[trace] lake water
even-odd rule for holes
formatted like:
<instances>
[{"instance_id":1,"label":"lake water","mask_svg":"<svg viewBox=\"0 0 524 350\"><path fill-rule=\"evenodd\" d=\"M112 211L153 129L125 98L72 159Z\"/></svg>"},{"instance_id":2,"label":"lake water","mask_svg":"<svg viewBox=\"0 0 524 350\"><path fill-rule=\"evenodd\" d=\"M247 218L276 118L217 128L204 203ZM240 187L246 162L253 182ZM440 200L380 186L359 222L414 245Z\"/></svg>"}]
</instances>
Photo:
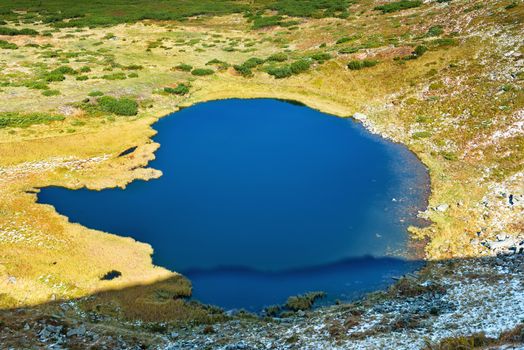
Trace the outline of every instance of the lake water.
<instances>
[{"instance_id":1,"label":"lake water","mask_svg":"<svg viewBox=\"0 0 524 350\"><path fill-rule=\"evenodd\" d=\"M126 189L110 189L101 191L75 190L54 187L41 189L38 202L54 205L59 212L88 227L134 238L152 245L156 264L184 273L193 283L194 298L224 307L259 310L266 305L284 302L288 296L315 290L327 291L329 299L349 300L365 292L385 287L392 282L391 278L416 269L420 263L398 259L406 250L408 226L416 222L417 211L425 208L429 182L426 169L406 148L370 134L357 122L324 114L304 106L271 99L239 100L233 99L199 104L172 114L154 125L158 133L154 138L161 146L150 166L162 170L163 176L157 180L132 182Z\"/></svg>"}]
</instances>

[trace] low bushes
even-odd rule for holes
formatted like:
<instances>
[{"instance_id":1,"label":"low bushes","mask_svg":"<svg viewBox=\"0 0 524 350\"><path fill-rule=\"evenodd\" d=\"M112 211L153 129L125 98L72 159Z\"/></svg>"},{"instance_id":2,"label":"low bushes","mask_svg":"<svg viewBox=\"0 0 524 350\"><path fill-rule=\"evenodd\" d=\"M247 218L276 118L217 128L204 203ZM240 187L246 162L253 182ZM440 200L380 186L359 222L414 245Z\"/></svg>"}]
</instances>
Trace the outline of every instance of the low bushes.
<instances>
[{"instance_id":1,"label":"low bushes","mask_svg":"<svg viewBox=\"0 0 524 350\"><path fill-rule=\"evenodd\" d=\"M249 68L253 68L264 63L265 61L262 59L256 57L252 57L245 61L242 65Z\"/></svg>"},{"instance_id":2,"label":"low bushes","mask_svg":"<svg viewBox=\"0 0 524 350\"><path fill-rule=\"evenodd\" d=\"M290 67L288 66L282 66L278 67L268 67L266 71L267 71L267 73L273 76L278 79L286 78L291 76L293 74Z\"/></svg>"},{"instance_id":3,"label":"low bushes","mask_svg":"<svg viewBox=\"0 0 524 350\"><path fill-rule=\"evenodd\" d=\"M306 71L310 68L310 64L311 65L309 61L305 59L301 59L292 63L291 62L290 69L293 74L299 74Z\"/></svg>"},{"instance_id":4,"label":"low bushes","mask_svg":"<svg viewBox=\"0 0 524 350\"><path fill-rule=\"evenodd\" d=\"M132 116L138 114L138 105L136 101L129 98L122 98L118 99L113 97L107 96L103 96L98 98L97 102L100 107L103 111L112 113L117 115L126 116Z\"/></svg>"},{"instance_id":5,"label":"low bushes","mask_svg":"<svg viewBox=\"0 0 524 350\"><path fill-rule=\"evenodd\" d=\"M234 65L234 69L241 75L245 77L249 77L253 75L252 71L249 67L242 64L243 65Z\"/></svg>"},{"instance_id":6,"label":"low bushes","mask_svg":"<svg viewBox=\"0 0 524 350\"><path fill-rule=\"evenodd\" d=\"M339 38L336 42L336 44L341 44L352 40L352 38L348 37L341 37L343 38Z\"/></svg>"},{"instance_id":7,"label":"low bushes","mask_svg":"<svg viewBox=\"0 0 524 350\"><path fill-rule=\"evenodd\" d=\"M422 56L426 51L427 53L428 48L426 46L422 45L419 45L414 49L413 54L414 55L418 57Z\"/></svg>"},{"instance_id":8,"label":"low bushes","mask_svg":"<svg viewBox=\"0 0 524 350\"><path fill-rule=\"evenodd\" d=\"M427 131L421 131L419 132L415 132L410 136L414 139L418 139L427 138L431 136L431 133Z\"/></svg>"},{"instance_id":9,"label":"low bushes","mask_svg":"<svg viewBox=\"0 0 524 350\"><path fill-rule=\"evenodd\" d=\"M16 44L12 43L9 42L4 40L0 40L0 49L18 49L18 46Z\"/></svg>"},{"instance_id":10,"label":"low bushes","mask_svg":"<svg viewBox=\"0 0 524 350\"><path fill-rule=\"evenodd\" d=\"M429 28L426 34L427 37L433 37L442 35L444 32L443 26L437 25Z\"/></svg>"},{"instance_id":11,"label":"low bushes","mask_svg":"<svg viewBox=\"0 0 524 350\"><path fill-rule=\"evenodd\" d=\"M288 65L278 66L271 66L266 69L266 72L271 75L278 79L286 78L295 75L302 73L308 70L311 66L311 62L307 59L300 59Z\"/></svg>"},{"instance_id":12,"label":"low bushes","mask_svg":"<svg viewBox=\"0 0 524 350\"><path fill-rule=\"evenodd\" d=\"M393 2L379 6L377 6L373 9L377 10L382 11L383 14L400 11L406 9L418 7L422 5L424 3L420 0L402 0L394 2Z\"/></svg>"},{"instance_id":13,"label":"low bushes","mask_svg":"<svg viewBox=\"0 0 524 350\"><path fill-rule=\"evenodd\" d=\"M253 75L252 71L251 69L256 67L264 63L266 61L264 60L259 58L253 57L251 58L250 58L240 65L236 65L235 64L234 69L243 76L245 77L249 77Z\"/></svg>"},{"instance_id":14,"label":"low bushes","mask_svg":"<svg viewBox=\"0 0 524 350\"><path fill-rule=\"evenodd\" d=\"M42 93L42 95L49 97L49 96L53 96L60 95L60 91L58 90L44 90Z\"/></svg>"},{"instance_id":15,"label":"low bushes","mask_svg":"<svg viewBox=\"0 0 524 350\"><path fill-rule=\"evenodd\" d=\"M34 124L46 124L55 121L61 121L65 119L63 116L45 114L41 113L23 114L11 112L5 113L0 113L0 128L13 127L27 127Z\"/></svg>"},{"instance_id":16,"label":"low bushes","mask_svg":"<svg viewBox=\"0 0 524 350\"><path fill-rule=\"evenodd\" d=\"M61 66L50 72L53 74L72 75L77 74L77 72L72 68L68 66Z\"/></svg>"},{"instance_id":17,"label":"low bushes","mask_svg":"<svg viewBox=\"0 0 524 350\"><path fill-rule=\"evenodd\" d=\"M340 50L339 51L340 54L350 54L358 52L361 48L359 47L347 47Z\"/></svg>"},{"instance_id":18,"label":"low bushes","mask_svg":"<svg viewBox=\"0 0 524 350\"><path fill-rule=\"evenodd\" d=\"M252 28L254 29L258 29L266 27L275 26L280 25L282 22L282 16L276 15L278 16L254 16L251 18L253 23L252 24Z\"/></svg>"},{"instance_id":19,"label":"low bushes","mask_svg":"<svg viewBox=\"0 0 524 350\"><path fill-rule=\"evenodd\" d=\"M372 67L378 64L379 62L375 60L352 60L354 61L350 61L347 66L350 70L359 70L365 68Z\"/></svg>"},{"instance_id":20,"label":"low bushes","mask_svg":"<svg viewBox=\"0 0 524 350\"><path fill-rule=\"evenodd\" d=\"M14 28L6 27L0 27L0 35L14 36L19 35L38 35L39 33L35 30L27 28L18 29Z\"/></svg>"},{"instance_id":21,"label":"low bushes","mask_svg":"<svg viewBox=\"0 0 524 350\"><path fill-rule=\"evenodd\" d=\"M205 76L214 74L214 70L210 69L201 68L197 68L191 71L192 76L193 75L198 76Z\"/></svg>"},{"instance_id":22,"label":"low bushes","mask_svg":"<svg viewBox=\"0 0 524 350\"><path fill-rule=\"evenodd\" d=\"M267 61L279 62L283 62L287 60L288 58L287 54L283 53L277 53L272 55L267 58Z\"/></svg>"},{"instance_id":23,"label":"low bushes","mask_svg":"<svg viewBox=\"0 0 524 350\"><path fill-rule=\"evenodd\" d=\"M27 88L32 89L46 90L50 88L49 87L45 82L39 81L31 81L24 84Z\"/></svg>"},{"instance_id":24,"label":"low bushes","mask_svg":"<svg viewBox=\"0 0 524 350\"><path fill-rule=\"evenodd\" d=\"M292 296L288 298L285 307L290 310L294 311L307 310L311 309L313 305L316 301L325 297L327 293L323 292L310 292L305 294L297 296Z\"/></svg>"},{"instance_id":25,"label":"low bushes","mask_svg":"<svg viewBox=\"0 0 524 350\"><path fill-rule=\"evenodd\" d=\"M143 66L141 65L131 64L133 65L130 65L122 67L122 69L127 70L142 70L143 68Z\"/></svg>"},{"instance_id":26,"label":"low bushes","mask_svg":"<svg viewBox=\"0 0 524 350\"><path fill-rule=\"evenodd\" d=\"M164 88L164 92L172 94L180 95L184 95L188 93L189 93L189 86L185 84L178 84L177 87L174 88L170 87L166 87Z\"/></svg>"},{"instance_id":27,"label":"low bushes","mask_svg":"<svg viewBox=\"0 0 524 350\"><path fill-rule=\"evenodd\" d=\"M311 54L311 58L316 61L320 63L322 63L332 58L331 54L327 53L317 53L312 55Z\"/></svg>"},{"instance_id":28,"label":"low bushes","mask_svg":"<svg viewBox=\"0 0 524 350\"><path fill-rule=\"evenodd\" d=\"M65 76L63 74L55 72L48 72L43 75L43 79L47 82L57 82L65 80Z\"/></svg>"},{"instance_id":29,"label":"low bushes","mask_svg":"<svg viewBox=\"0 0 524 350\"><path fill-rule=\"evenodd\" d=\"M116 73L104 75L103 74L102 79L111 80L125 80L127 77L125 73L121 72L118 72Z\"/></svg>"}]
</instances>

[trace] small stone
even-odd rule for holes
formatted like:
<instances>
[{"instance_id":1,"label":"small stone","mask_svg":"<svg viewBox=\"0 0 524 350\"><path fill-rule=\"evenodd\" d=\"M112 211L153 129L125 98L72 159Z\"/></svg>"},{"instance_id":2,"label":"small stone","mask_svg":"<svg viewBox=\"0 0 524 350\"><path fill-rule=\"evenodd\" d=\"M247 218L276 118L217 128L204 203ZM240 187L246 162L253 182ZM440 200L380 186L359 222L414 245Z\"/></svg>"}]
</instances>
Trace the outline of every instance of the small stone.
<instances>
[{"instance_id":1,"label":"small stone","mask_svg":"<svg viewBox=\"0 0 524 350\"><path fill-rule=\"evenodd\" d=\"M435 209L440 212L446 212L448 210L449 206L450 205L443 203L445 204L442 204L438 205Z\"/></svg>"},{"instance_id":2,"label":"small stone","mask_svg":"<svg viewBox=\"0 0 524 350\"><path fill-rule=\"evenodd\" d=\"M67 333L67 337L76 336L82 336L86 333L86 329L85 326L82 325L77 328L70 329Z\"/></svg>"}]
</instances>

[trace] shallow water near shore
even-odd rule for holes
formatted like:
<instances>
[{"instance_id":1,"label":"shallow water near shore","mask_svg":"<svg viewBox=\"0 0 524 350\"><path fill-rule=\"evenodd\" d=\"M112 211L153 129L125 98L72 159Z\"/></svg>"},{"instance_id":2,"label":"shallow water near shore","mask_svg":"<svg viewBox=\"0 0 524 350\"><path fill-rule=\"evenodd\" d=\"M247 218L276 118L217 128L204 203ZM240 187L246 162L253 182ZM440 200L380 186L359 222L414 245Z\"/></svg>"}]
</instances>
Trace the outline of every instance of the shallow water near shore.
<instances>
[{"instance_id":1,"label":"shallow water near shore","mask_svg":"<svg viewBox=\"0 0 524 350\"><path fill-rule=\"evenodd\" d=\"M284 302L288 296L315 290L327 291L329 300L350 300L366 292L382 288L393 282L392 278L418 268L421 263L384 257L401 257L407 250L407 226L417 223L416 213L425 208L429 184L428 173L418 159L404 147L371 134L355 121L324 114L304 106L271 99L240 100L234 99L199 104L172 114L154 125L158 133L154 138L161 146L150 166L163 172L163 177L148 182L135 181L126 188L95 191L83 189L74 191L58 187L43 188L38 196L39 203L53 204L58 212L88 227L134 238L152 245L154 263L183 273L193 282L194 298L229 309L240 308L257 311L267 305Z\"/></svg>"}]
</instances>

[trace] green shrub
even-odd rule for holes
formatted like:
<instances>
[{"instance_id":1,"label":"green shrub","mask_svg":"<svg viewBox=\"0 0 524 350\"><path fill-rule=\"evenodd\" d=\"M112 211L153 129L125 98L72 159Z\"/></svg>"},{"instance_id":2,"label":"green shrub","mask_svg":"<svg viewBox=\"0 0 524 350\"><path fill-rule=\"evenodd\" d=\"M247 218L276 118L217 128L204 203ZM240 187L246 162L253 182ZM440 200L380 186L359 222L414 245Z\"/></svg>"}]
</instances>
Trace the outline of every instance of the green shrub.
<instances>
[{"instance_id":1,"label":"green shrub","mask_svg":"<svg viewBox=\"0 0 524 350\"><path fill-rule=\"evenodd\" d=\"M293 73L290 67L288 66L282 66L278 67L268 67L266 71L267 71L267 73L273 76L278 79L286 78L291 76Z\"/></svg>"},{"instance_id":2,"label":"green shrub","mask_svg":"<svg viewBox=\"0 0 524 350\"><path fill-rule=\"evenodd\" d=\"M327 293L323 292L310 292L302 295L289 297L285 305L286 308L293 311L307 310L311 309L313 305L316 301L325 297Z\"/></svg>"},{"instance_id":3,"label":"green shrub","mask_svg":"<svg viewBox=\"0 0 524 350\"><path fill-rule=\"evenodd\" d=\"M102 76L102 79L109 80L125 80L127 77L125 73L121 72L118 72L116 73L105 75Z\"/></svg>"},{"instance_id":4,"label":"green shrub","mask_svg":"<svg viewBox=\"0 0 524 350\"><path fill-rule=\"evenodd\" d=\"M44 90L42 93L42 95L49 97L49 96L53 96L60 95L60 91L58 90Z\"/></svg>"},{"instance_id":5,"label":"green shrub","mask_svg":"<svg viewBox=\"0 0 524 350\"><path fill-rule=\"evenodd\" d=\"M299 74L306 71L310 68L311 63L307 60L306 59L302 59L292 63L290 66L291 72L294 74Z\"/></svg>"},{"instance_id":6,"label":"green shrub","mask_svg":"<svg viewBox=\"0 0 524 350\"><path fill-rule=\"evenodd\" d=\"M55 72L48 72L43 75L43 79L47 82L57 82L65 80L65 76L63 74Z\"/></svg>"},{"instance_id":7,"label":"green shrub","mask_svg":"<svg viewBox=\"0 0 524 350\"><path fill-rule=\"evenodd\" d=\"M186 64L180 64L175 67L176 71L177 70L188 72L189 72L194 68L190 65Z\"/></svg>"},{"instance_id":8,"label":"green shrub","mask_svg":"<svg viewBox=\"0 0 524 350\"><path fill-rule=\"evenodd\" d=\"M282 24L282 16L278 15L276 16L256 16L252 17L252 22L253 20L252 27L254 29L258 29L266 27L277 26L281 24Z\"/></svg>"},{"instance_id":9,"label":"green shrub","mask_svg":"<svg viewBox=\"0 0 524 350\"><path fill-rule=\"evenodd\" d=\"M430 37L439 36L444 33L444 30L442 26L438 25L437 25L429 28L426 34L426 36Z\"/></svg>"},{"instance_id":10,"label":"green shrub","mask_svg":"<svg viewBox=\"0 0 524 350\"><path fill-rule=\"evenodd\" d=\"M213 65L226 63L220 60L215 58L216 59L213 59L207 62L206 65Z\"/></svg>"},{"instance_id":11,"label":"green shrub","mask_svg":"<svg viewBox=\"0 0 524 350\"><path fill-rule=\"evenodd\" d=\"M450 152L442 151L441 154L444 158L445 159L451 161L456 161L458 158L456 154L452 152Z\"/></svg>"},{"instance_id":12,"label":"green shrub","mask_svg":"<svg viewBox=\"0 0 524 350\"><path fill-rule=\"evenodd\" d=\"M273 305L266 307L264 310L265 315L271 317L277 317L281 310L281 307L277 305Z\"/></svg>"},{"instance_id":13,"label":"green shrub","mask_svg":"<svg viewBox=\"0 0 524 350\"><path fill-rule=\"evenodd\" d=\"M61 66L51 71L51 74L56 74L69 75L73 75L78 73L72 68L68 66Z\"/></svg>"},{"instance_id":14,"label":"green shrub","mask_svg":"<svg viewBox=\"0 0 524 350\"><path fill-rule=\"evenodd\" d=\"M177 87L174 88L170 87L166 87L165 86L164 91L171 94L182 95L189 93L189 86L188 86L185 84L178 84Z\"/></svg>"},{"instance_id":15,"label":"green shrub","mask_svg":"<svg viewBox=\"0 0 524 350\"><path fill-rule=\"evenodd\" d=\"M358 52L360 49L360 47L347 47L340 50L339 51L340 54L350 54Z\"/></svg>"},{"instance_id":16,"label":"green shrub","mask_svg":"<svg viewBox=\"0 0 524 350\"><path fill-rule=\"evenodd\" d=\"M354 61L350 61L347 66L350 70L359 70L365 68L372 67L378 64L379 62L375 60L352 60Z\"/></svg>"},{"instance_id":17,"label":"green shrub","mask_svg":"<svg viewBox=\"0 0 524 350\"><path fill-rule=\"evenodd\" d=\"M341 37L343 38L339 38L336 42L336 44L341 44L352 40L352 38L348 37Z\"/></svg>"},{"instance_id":18,"label":"green shrub","mask_svg":"<svg viewBox=\"0 0 524 350\"><path fill-rule=\"evenodd\" d=\"M0 35L14 36L17 35L38 35L39 33L35 30L26 28L20 29L11 28L7 27L0 27Z\"/></svg>"},{"instance_id":19,"label":"green shrub","mask_svg":"<svg viewBox=\"0 0 524 350\"><path fill-rule=\"evenodd\" d=\"M248 68L254 68L259 65L263 64L265 61L262 59L254 57L252 57L245 61L242 65Z\"/></svg>"},{"instance_id":20,"label":"green shrub","mask_svg":"<svg viewBox=\"0 0 524 350\"><path fill-rule=\"evenodd\" d=\"M225 69L229 67L229 65L228 63L215 58L207 62L206 65L213 65L217 66L218 69L221 70Z\"/></svg>"},{"instance_id":21,"label":"green shrub","mask_svg":"<svg viewBox=\"0 0 524 350\"><path fill-rule=\"evenodd\" d=\"M379 6L377 6L373 9L377 10L382 11L383 14L394 12L406 9L418 7L422 5L424 3L420 0L402 0L394 2L393 2Z\"/></svg>"},{"instance_id":22,"label":"green shrub","mask_svg":"<svg viewBox=\"0 0 524 350\"><path fill-rule=\"evenodd\" d=\"M428 48L426 46L422 45L419 45L414 49L413 54L414 55L418 57L422 56L426 51L427 53Z\"/></svg>"},{"instance_id":23,"label":"green shrub","mask_svg":"<svg viewBox=\"0 0 524 350\"><path fill-rule=\"evenodd\" d=\"M25 86L30 89L36 89L45 90L49 89L49 87L45 82L39 81L32 81L26 83Z\"/></svg>"},{"instance_id":24,"label":"green shrub","mask_svg":"<svg viewBox=\"0 0 524 350\"><path fill-rule=\"evenodd\" d=\"M327 53L318 53L311 55L311 58L320 63L322 63L332 58L331 54Z\"/></svg>"},{"instance_id":25,"label":"green shrub","mask_svg":"<svg viewBox=\"0 0 524 350\"><path fill-rule=\"evenodd\" d=\"M267 61L279 62L283 62L287 60L288 58L287 54L283 53L277 53L272 55L267 58Z\"/></svg>"},{"instance_id":26,"label":"green shrub","mask_svg":"<svg viewBox=\"0 0 524 350\"><path fill-rule=\"evenodd\" d=\"M127 70L142 70L143 68L143 66L141 65L131 64L133 65L130 65L122 67L122 69Z\"/></svg>"},{"instance_id":27,"label":"green shrub","mask_svg":"<svg viewBox=\"0 0 524 350\"><path fill-rule=\"evenodd\" d=\"M214 74L214 70L210 69L201 68L197 68L191 71L192 76L193 75L198 76L205 76Z\"/></svg>"},{"instance_id":28,"label":"green shrub","mask_svg":"<svg viewBox=\"0 0 524 350\"><path fill-rule=\"evenodd\" d=\"M240 74L245 77L249 77L253 75L252 70L248 67L246 65L242 64L243 65L234 65L234 69Z\"/></svg>"},{"instance_id":29,"label":"green shrub","mask_svg":"<svg viewBox=\"0 0 524 350\"><path fill-rule=\"evenodd\" d=\"M103 96L98 98L97 102L100 107L103 111L123 116L130 116L138 114L138 105L136 101L129 98L122 98L118 99L113 97L107 96Z\"/></svg>"},{"instance_id":30,"label":"green shrub","mask_svg":"<svg viewBox=\"0 0 524 350\"><path fill-rule=\"evenodd\" d=\"M454 46L458 45L458 41L452 38L438 38L440 39L435 39L430 42L430 45L433 47L439 47Z\"/></svg>"},{"instance_id":31,"label":"green shrub","mask_svg":"<svg viewBox=\"0 0 524 350\"><path fill-rule=\"evenodd\" d=\"M269 3L268 8L272 10L278 11L279 14L297 17L310 17L314 18L331 17L336 17L345 18L347 15L347 9L352 1L346 0L277 0Z\"/></svg>"},{"instance_id":32,"label":"green shrub","mask_svg":"<svg viewBox=\"0 0 524 350\"><path fill-rule=\"evenodd\" d=\"M61 121L65 119L63 116L51 115L41 113L23 114L16 113L10 112L5 113L0 113L0 128L13 127L27 127L34 124L45 124L49 123L53 121Z\"/></svg>"},{"instance_id":33,"label":"green shrub","mask_svg":"<svg viewBox=\"0 0 524 350\"><path fill-rule=\"evenodd\" d=\"M91 72L91 68L87 66L84 66L80 68L79 71L83 73L86 73Z\"/></svg>"},{"instance_id":34,"label":"green shrub","mask_svg":"<svg viewBox=\"0 0 524 350\"><path fill-rule=\"evenodd\" d=\"M415 132L410 136L414 139L418 139L427 138L431 136L431 133L427 131L421 131L419 132Z\"/></svg>"},{"instance_id":35,"label":"green shrub","mask_svg":"<svg viewBox=\"0 0 524 350\"><path fill-rule=\"evenodd\" d=\"M18 49L18 46L16 44L8 42L4 40L0 40L0 49Z\"/></svg>"},{"instance_id":36,"label":"green shrub","mask_svg":"<svg viewBox=\"0 0 524 350\"><path fill-rule=\"evenodd\" d=\"M89 79L90 78L86 75L79 75L81 76L77 76L76 79L78 81L85 81Z\"/></svg>"}]
</instances>

